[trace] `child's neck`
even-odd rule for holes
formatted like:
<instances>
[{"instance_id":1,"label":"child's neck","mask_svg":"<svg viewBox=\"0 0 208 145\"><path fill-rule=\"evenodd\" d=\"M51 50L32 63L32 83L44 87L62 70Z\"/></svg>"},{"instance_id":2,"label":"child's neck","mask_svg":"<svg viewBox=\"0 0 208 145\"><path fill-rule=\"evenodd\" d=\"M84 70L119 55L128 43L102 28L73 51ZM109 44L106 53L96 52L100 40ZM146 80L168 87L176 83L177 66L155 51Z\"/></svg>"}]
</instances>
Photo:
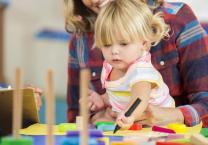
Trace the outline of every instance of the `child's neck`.
<instances>
[{"instance_id":1,"label":"child's neck","mask_svg":"<svg viewBox=\"0 0 208 145\"><path fill-rule=\"evenodd\" d=\"M119 79L123 77L127 71L127 69L117 69L113 68L109 76L109 80L112 81L118 80Z\"/></svg>"}]
</instances>

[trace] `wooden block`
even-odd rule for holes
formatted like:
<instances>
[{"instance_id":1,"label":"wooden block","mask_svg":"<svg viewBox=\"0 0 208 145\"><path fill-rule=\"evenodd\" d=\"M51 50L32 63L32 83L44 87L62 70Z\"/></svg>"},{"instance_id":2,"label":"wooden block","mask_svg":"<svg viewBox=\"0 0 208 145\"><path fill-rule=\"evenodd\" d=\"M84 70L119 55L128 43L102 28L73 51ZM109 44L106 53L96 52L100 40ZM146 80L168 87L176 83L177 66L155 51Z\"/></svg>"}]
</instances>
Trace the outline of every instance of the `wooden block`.
<instances>
[{"instance_id":1,"label":"wooden block","mask_svg":"<svg viewBox=\"0 0 208 145\"><path fill-rule=\"evenodd\" d=\"M83 128L82 121L83 123L83 117L81 116L76 116L76 126L77 130L81 131Z\"/></svg>"}]
</instances>

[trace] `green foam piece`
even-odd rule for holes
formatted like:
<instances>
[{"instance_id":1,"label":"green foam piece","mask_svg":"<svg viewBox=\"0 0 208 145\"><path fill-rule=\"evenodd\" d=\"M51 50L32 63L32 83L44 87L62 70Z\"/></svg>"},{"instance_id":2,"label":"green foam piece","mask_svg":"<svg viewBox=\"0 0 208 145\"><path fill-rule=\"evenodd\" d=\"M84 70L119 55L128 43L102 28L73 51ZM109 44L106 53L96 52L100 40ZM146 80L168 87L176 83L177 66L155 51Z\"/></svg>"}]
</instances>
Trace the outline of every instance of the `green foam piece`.
<instances>
[{"instance_id":1,"label":"green foam piece","mask_svg":"<svg viewBox=\"0 0 208 145\"><path fill-rule=\"evenodd\" d=\"M113 122L97 122L96 123L95 122L96 128L101 125L115 125L115 123Z\"/></svg>"},{"instance_id":2,"label":"green foam piece","mask_svg":"<svg viewBox=\"0 0 208 145\"><path fill-rule=\"evenodd\" d=\"M24 137L17 139L15 139L11 137L4 137L6 138L2 138L1 143L1 145L33 145L33 139L29 137Z\"/></svg>"},{"instance_id":3,"label":"green foam piece","mask_svg":"<svg viewBox=\"0 0 208 145\"><path fill-rule=\"evenodd\" d=\"M70 131L74 131L78 128L76 128L76 124L74 123L62 123L58 125L58 128L59 132L65 132Z\"/></svg>"},{"instance_id":4,"label":"green foam piece","mask_svg":"<svg viewBox=\"0 0 208 145\"><path fill-rule=\"evenodd\" d=\"M208 128L202 128L200 132L200 134L204 135L202 136L208 137Z\"/></svg>"},{"instance_id":5,"label":"green foam piece","mask_svg":"<svg viewBox=\"0 0 208 145\"><path fill-rule=\"evenodd\" d=\"M180 138L182 139L177 139L171 140L172 142L183 143L190 143L191 142L189 138Z\"/></svg>"}]
</instances>

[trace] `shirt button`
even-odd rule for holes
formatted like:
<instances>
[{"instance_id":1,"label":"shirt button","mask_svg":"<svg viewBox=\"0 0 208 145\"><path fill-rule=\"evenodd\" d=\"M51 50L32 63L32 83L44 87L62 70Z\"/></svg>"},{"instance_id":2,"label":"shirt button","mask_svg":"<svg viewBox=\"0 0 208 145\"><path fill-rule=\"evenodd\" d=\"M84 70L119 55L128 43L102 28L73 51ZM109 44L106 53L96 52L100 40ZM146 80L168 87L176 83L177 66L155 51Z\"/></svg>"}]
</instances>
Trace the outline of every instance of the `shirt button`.
<instances>
[{"instance_id":1,"label":"shirt button","mask_svg":"<svg viewBox=\"0 0 208 145\"><path fill-rule=\"evenodd\" d=\"M165 62L164 61L160 61L160 65L163 66L164 66Z\"/></svg>"},{"instance_id":2,"label":"shirt button","mask_svg":"<svg viewBox=\"0 0 208 145\"><path fill-rule=\"evenodd\" d=\"M92 72L92 77L95 77L96 76L96 72Z\"/></svg>"}]
</instances>

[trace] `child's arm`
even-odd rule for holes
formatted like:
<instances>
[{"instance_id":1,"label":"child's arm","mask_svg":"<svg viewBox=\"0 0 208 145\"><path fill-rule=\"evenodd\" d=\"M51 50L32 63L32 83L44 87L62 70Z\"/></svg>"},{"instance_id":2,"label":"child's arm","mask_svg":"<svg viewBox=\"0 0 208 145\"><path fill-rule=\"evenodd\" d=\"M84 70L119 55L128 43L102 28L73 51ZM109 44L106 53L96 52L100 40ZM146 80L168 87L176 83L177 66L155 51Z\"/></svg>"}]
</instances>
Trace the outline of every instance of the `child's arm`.
<instances>
[{"instance_id":1,"label":"child's arm","mask_svg":"<svg viewBox=\"0 0 208 145\"><path fill-rule=\"evenodd\" d=\"M138 120L146 109L148 104L150 94L152 86L154 85L149 82L138 82L132 86L131 92L132 98L127 107L127 108L118 115L116 122L120 127L124 128L128 128L137 120ZM140 98L141 102L129 117L125 117L124 115L125 113L130 107L136 99L136 98Z\"/></svg>"}]
</instances>

